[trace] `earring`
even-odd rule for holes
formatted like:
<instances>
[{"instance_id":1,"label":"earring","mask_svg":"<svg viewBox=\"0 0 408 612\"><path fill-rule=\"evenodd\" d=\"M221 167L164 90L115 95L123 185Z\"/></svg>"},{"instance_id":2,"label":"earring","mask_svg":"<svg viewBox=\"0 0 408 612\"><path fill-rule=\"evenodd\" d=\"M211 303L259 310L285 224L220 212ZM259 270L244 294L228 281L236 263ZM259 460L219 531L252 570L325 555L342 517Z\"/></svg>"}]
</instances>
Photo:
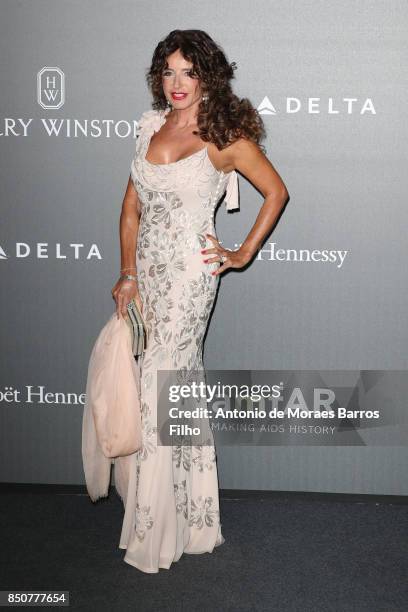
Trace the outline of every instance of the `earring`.
<instances>
[{"instance_id":1,"label":"earring","mask_svg":"<svg viewBox=\"0 0 408 612\"><path fill-rule=\"evenodd\" d=\"M202 97L202 101L205 103L207 103L209 99L209 98L208 94L204 94Z\"/></svg>"},{"instance_id":2,"label":"earring","mask_svg":"<svg viewBox=\"0 0 408 612\"><path fill-rule=\"evenodd\" d=\"M167 108L170 108L171 110L172 106L172 105L170 101L166 98Z\"/></svg>"}]
</instances>

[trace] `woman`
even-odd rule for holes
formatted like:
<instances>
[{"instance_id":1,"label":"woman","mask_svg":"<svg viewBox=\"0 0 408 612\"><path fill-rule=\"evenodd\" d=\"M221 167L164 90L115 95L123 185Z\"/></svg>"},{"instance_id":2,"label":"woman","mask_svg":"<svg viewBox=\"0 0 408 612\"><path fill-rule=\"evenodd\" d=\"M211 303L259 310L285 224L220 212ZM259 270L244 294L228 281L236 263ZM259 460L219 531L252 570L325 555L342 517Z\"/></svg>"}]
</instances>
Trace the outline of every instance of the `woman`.
<instances>
[{"instance_id":1,"label":"woman","mask_svg":"<svg viewBox=\"0 0 408 612\"><path fill-rule=\"evenodd\" d=\"M167 568L184 553L210 552L225 541L221 531L216 460L211 429L209 444L185 447L157 445L157 374L159 370L177 371L181 378L192 370L202 370L203 339L216 295L220 274L230 268L239 269L249 263L274 225L288 196L284 183L261 149L259 141L264 135L263 121L247 99L239 100L231 90L234 66L228 63L222 50L205 32L198 30L175 30L157 45L147 77L154 99L153 110L143 112L120 219L121 276L112 290L118 316L126 316L126 306L134 297L141 310L148 330L148 344L140 363L143 442L141 450L131 456L115 459L115 486L126 505L120 547L126 549L125 561L145 572L158 572L160 568ZM265 200L254 225L240 248L235 251L224 250L217 238L214 225L215 208L225 190L227 209L238 208L237 170L246 176L264 196Z\"/></svg>"}]
</instances>

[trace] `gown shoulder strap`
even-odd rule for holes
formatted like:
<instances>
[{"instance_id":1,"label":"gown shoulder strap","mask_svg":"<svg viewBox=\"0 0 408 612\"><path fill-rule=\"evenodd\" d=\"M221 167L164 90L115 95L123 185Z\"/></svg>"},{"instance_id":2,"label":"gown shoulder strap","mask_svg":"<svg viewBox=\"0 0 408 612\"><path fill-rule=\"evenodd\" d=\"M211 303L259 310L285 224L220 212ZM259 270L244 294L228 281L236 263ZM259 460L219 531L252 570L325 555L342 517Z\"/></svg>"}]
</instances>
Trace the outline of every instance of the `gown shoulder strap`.
<instances>
[{"instance_id":1,"label":"gown shoulder strap","mask_svg":"<svg viewBox=\"0 0 408 612\"><path fill-rule=\"evenodd\" d=\"M240 205L239 202L239 188L238 177L237 173L234 169L230 174L227 183L226 190L225 203L227 211L232 210L239 209Z\"/></svg>"},{"instance_id":2,"label":"gown shoulder strap","mask_svg":"<svg viewBox=\"0 0 408 612\"><path fill-rule=\"evenodd\" d=\"M165 123L167 113L171 110L168 108L164 110L156 110L152 109L144 111L138 121L138 128L137 130L139 134L143 132L147 133L150 137L154 132L159 130L161 126Z\"/></svg>"},{"instance_id":3,"label":"gown shoulder strap","mask_svg":"<svg viewBox=\"0 0 408 612\"><path fill-rule=\"evenodd\" d=\"M147 146L149 140L153 133L159 130L165 121L165 118L170 109L160 110L149 109L143 112L137 122L136 134L135 153L138 154L143 151L143 147Z\"/></svg>"}]
</instances>

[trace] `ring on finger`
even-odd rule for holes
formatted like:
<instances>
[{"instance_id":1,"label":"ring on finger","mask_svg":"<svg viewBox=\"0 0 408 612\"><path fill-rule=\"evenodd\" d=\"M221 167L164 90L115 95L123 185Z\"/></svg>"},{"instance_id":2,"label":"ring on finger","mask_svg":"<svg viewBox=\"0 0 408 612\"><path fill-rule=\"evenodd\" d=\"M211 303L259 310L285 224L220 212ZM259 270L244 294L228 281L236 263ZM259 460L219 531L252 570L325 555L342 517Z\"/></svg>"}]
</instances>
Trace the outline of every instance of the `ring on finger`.
<instances>
[{"instance_id":1,"label":"ring on finger","mask_svg":"<svg viewBox=\"0 0 408 612\"><path fill-rule=\"evenodd\" d=\"M227 257L225 254L220 254L220 260L223 264L226 261Z\"/></svg>"}]
</instances>

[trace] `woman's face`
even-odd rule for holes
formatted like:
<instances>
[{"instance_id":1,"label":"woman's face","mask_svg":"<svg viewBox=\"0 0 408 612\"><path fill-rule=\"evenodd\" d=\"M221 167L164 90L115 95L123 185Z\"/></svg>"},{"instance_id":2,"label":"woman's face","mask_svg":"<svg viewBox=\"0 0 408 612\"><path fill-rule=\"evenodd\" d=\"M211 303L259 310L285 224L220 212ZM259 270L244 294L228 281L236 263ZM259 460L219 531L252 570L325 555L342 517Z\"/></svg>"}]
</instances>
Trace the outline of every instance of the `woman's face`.
<instances>
[{"instance_id":1,"label":"woman's face","mask_svg":"<svg viewBox=\"0 0 408 612\"><path fill-rule=\"evenodd\" d=\"M193 64L185 59L179 49L167 57L167 61L168 67L163 69L162 78L162 83L164 95L175 109L186 109L198 103L201 99L201 91L199 79L191 76ZM175 94L184 94L178 96Z\"/></svg>"}]
</instances>

